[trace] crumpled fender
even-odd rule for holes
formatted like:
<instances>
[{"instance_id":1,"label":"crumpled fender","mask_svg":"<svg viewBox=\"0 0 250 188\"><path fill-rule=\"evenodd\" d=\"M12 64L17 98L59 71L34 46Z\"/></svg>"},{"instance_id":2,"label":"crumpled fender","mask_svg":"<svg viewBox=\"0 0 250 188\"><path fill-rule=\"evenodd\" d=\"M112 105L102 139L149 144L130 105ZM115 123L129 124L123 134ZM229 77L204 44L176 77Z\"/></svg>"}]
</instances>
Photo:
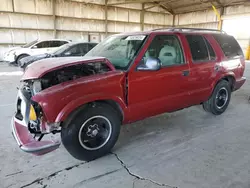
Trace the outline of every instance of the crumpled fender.
<instances>
[{"instance_id":1,"label":"crumpled fender","mask_svg":"<svg viewBox=\"0 0 250 188\"><path fill-rule=\"evenodd\" d=\"M98 94L93 94L81 97L76 99L72 101L63 108L60 112L56 118L55 122L61 122L66 120L67 118L73 111L82 106L85 104L95 101L100 100L112 100L118 104L121 108L124 114L124 118L126 117L127 111L127 107L124 102L121 98L117 96L113 96L105 95L102 93L96 93Z\"/></svg>"}]
</instances>

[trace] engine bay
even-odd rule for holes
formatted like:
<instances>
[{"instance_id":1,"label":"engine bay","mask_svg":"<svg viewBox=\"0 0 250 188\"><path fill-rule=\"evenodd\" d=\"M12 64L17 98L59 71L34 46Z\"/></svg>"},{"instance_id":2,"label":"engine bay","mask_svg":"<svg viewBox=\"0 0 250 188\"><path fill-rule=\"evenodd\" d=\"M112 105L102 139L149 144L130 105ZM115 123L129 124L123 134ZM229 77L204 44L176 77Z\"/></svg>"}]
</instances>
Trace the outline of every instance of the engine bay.
<instances>
[{"instance_id":1,"label":"engine bay","mask_svg":"<svg viewBox=\"0 0 250 188\"><path fill-rule=\"evenodd\" d=\"M78 79L79 78L92 75L99 74L107 72L111 70L109 66L106 63L102 62L95 62L93 63L82 64L74 65L70 66L61 68L62 69L55 70L44 75L41 80L42 88L43 89L45 89L58 84L69 81Z\"/></svg>"}]
</instances>

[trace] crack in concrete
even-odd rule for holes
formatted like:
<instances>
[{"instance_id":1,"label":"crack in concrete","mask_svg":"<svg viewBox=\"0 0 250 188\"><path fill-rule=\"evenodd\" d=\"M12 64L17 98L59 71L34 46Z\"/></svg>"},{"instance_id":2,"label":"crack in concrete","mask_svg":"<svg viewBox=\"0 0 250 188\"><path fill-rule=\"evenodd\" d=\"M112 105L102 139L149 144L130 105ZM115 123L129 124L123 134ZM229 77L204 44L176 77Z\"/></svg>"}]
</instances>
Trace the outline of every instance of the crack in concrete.
<instances>
[{"instance_id":1,"label":"crack in concrete","mask_svg":"<svg viewBox=\"0 0 250 188\"><path fill-rule=\"evenodd\" d=\"M135 178L133 182L133 188L134 188L136 179L137 180L148 181L154 184L162 187L173 188L178 188L163 183L159 183L153 180L146 178L142 177L131 172L129 168L127 166L119 157L116 153L111 152L117 159L120 163L123 168L127 171L127 173ZM81 163L67 167L61 170L59 170L53 173L46 177L42 178L38 178L33 181L30 183L24 185L19 188L23 188L28 187L34 184L38 184L43 185L43 181L45 180L49 180L53 177L54 177L60 173L64 171L68 171L78 167L84 164L89 163L87 162L83 162ZM80 182L81 184L87 181L95 180L106 175L114 173L120 170L121 169L119 169L103 174L102 174ZM47 186L48 185L44 185L43 188L46 188ZM11 173L10 175L12 175Z\"/></svg>"},{"instance_id":2,"label":"crack in concrete","mask_svg":"<svg viewBox=\"0 0 250 188\"><path fill-rule=\"evenodd\" d=\"M24 171L19 171L14 173L8 174L4 177L12 176L23 172Z\"/></svg>"},{"instance_id":3,"label":"crack in concrete","mask_svg":"<svg viewBox=\"0 0 250 188\"><path fill-rule=\"evenodd\" d=\"M43 180L48 180L52 178L53 177L54 177L63 171L68 171L74 168L76 168L82 165L87 163L88 162L83 162L75 165L73 165L69 167L67 167L61 170L55 172L46 177L42 178L38 178L33 181L30 183L24 185L19 188L24 188L30 186L34 184L39 184L44 185L42 184ZM43 186L45 187L48 185Z\"/></svg>"},{"instance_id":4,"label":"crack in concrete","mask_svg":"<svg viewBox=\"0 0 250 188\"><path fill-rule=\"evenodd\" d=\"M135 184L136 180L138 180L136 177L133 181L133 185L132 188L135 188Z\"/></svg>"},{"instance_id":5,"label":"crack in concrete","mask_svg":"<svg viewBox=\"0 0 250 188\"><path fill-rule=\"evenodd\" d=\"M83 180L74 185L74 187L78 187L84 183L96 180L108 175L109 175L121 170L122 169L124 168L120 168L118 169L117 169L107 172L103 174L98 175L87 179L85 180Z\"/></svg>"},{"instance_id":6,"label":"crack in concrete","mask_svg":"<svg viewBox=\"0 0 250 188\"><path fill-rule=\"evenodd\" d=\"M131 172L127 166L119 157L116 153L111 152L111 154L113 154L117 159L120 163L123 168L128 172L128 174L134 177L138 180L148 181L154 184L162 187L172 188L176 188L178 187L171 186L163 183L159 183L153 180L146 178L142 177ZM134 179L133 186L134 188L134 183L135 181Z\"/></svg>"}]
</instances>

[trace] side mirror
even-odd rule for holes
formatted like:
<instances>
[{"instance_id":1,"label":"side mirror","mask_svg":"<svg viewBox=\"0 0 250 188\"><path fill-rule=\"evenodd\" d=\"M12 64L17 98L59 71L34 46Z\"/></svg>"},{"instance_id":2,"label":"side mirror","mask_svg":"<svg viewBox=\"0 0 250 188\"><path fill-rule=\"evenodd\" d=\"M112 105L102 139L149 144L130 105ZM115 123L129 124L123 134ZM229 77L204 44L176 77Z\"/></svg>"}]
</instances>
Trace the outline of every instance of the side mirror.
<instances>
[{"instance_id":1,"label":"side mirror","mask_svg":"<svg viewBox=\"0 0 250 188\"><path fill-rule=\"evenodd\" d=\"M150 57L148 58L147 58L146 62L142 64L140 64L137 68L137 70L142 71L156 71L160 69L161 67L161 65L160 60L155 58Z\"/></svg>"},{"instance_id":2,"label":"side mirror","mask_svg":"<svg viewBox=\"0 0 250 188\"><path fill-rule=\"evenodd\" d=\"M37 49L37 46L36 45L31 48L33 49Z\"/></svg>"}]
</instances>

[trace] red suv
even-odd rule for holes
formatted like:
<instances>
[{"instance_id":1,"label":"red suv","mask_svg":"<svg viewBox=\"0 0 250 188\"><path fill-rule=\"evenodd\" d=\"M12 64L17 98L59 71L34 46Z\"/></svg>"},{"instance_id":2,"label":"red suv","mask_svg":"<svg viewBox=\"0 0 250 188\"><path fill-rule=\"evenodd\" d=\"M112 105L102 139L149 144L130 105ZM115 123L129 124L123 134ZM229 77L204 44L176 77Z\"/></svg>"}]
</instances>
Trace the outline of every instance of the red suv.
<instances>
[{"instance_id":1,"label":"red suv","mask_svg":"<svg viewBox=\"0 0 250 188\"><path fill-rule=\"evenodd\" d=\"M17 99L16 112L12 121L13 134L20 148L24 151L37 155L41 155L57 149L60 145L60 141L42 140L44 135L52 133L61 133L62 142L70 154L74 157L81 160L92 160L108 153L116 142L119 135L121 124L126 124L159 114L167 112L171 112L192 106L201 104L205 110L216 115L222 114L228 106L232 92L240 88L245 82L243 75L245 67L244 57L241 48L233 37L215 30L172 28L170 29L131 33L126 33L110 36L94 48L84 57L69 57L45 59L32 64L23 75Z\"/></svg>"}]
</instances>

